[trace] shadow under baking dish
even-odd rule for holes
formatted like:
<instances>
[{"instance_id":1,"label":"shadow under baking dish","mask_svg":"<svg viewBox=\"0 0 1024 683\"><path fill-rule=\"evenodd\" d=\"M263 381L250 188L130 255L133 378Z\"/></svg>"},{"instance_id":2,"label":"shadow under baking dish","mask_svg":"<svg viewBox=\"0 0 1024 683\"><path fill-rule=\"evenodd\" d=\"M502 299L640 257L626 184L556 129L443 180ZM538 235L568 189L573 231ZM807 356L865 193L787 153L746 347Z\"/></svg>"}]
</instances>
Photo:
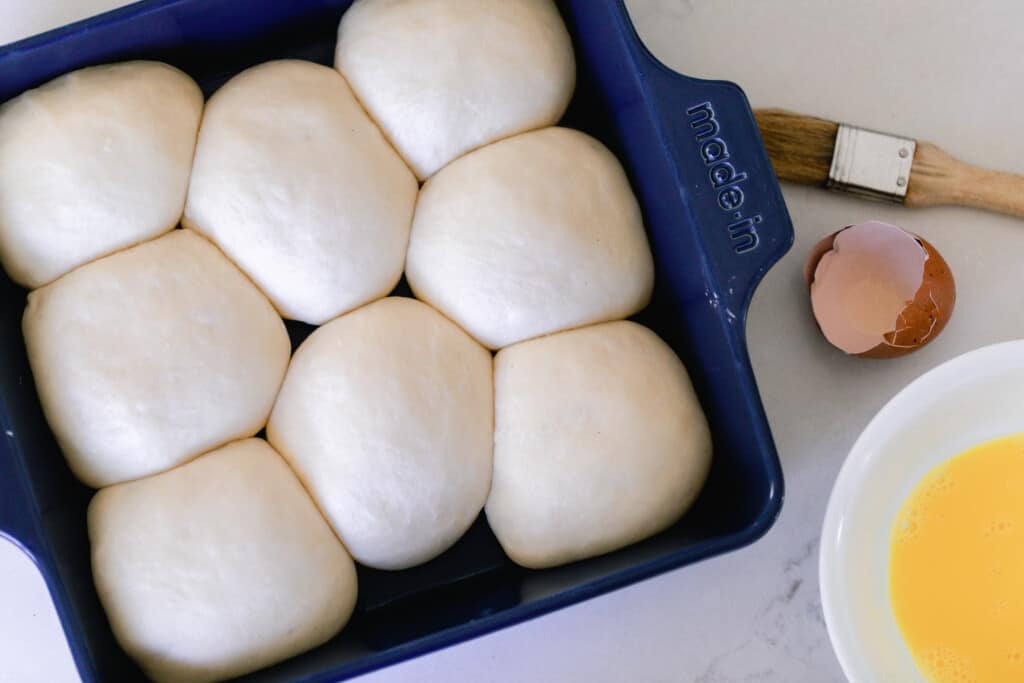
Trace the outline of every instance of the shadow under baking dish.
<instances>
[{"instance_id":1,"label":"shadow under baking dish","mask_svg":"<svg viewBox=\"0 0 1024 683\"><path fill-rule=\"evenodd\" d=\"M657 279L653 302L634 319L657 331L686 363L712 428L715 452L709 480L694 507L679 523L653 538L601 557L543 571L521 570L505 557L482 516L452 549L425 565L398 573L359 568L360 597L353 619L339 636L310 652L243 678L248 681L334 681L378 668L536 616L665 571L753 542L771 526L782 504L782 474L749 363L744 332L747 305L759 280L792 244L793 230L745 97L733 83L691 79L666 69L645 51L630 24L622 0L564 0L558 3L573 39L578 67L578 87L563 124L598 137L623 161L641 204L656 264ZM147 0L0 49L0 102L66 71L92 64L136 58L161 59L182 68L198 80L207 95L244 68L275 58L294 57L331 65L337 24L350 0L256 0L243 7L231 0ZM72 477L43 418L26 359L20 326L26 292L0 275L0 532L22 546L41 568L84 681L135 681L142 675L116 644L93 588L84 513L92 492ZM295 344L310 331L307 325L288 323ZM395 293L409 295L403 281Z\"/></svg>"}]
</instances>

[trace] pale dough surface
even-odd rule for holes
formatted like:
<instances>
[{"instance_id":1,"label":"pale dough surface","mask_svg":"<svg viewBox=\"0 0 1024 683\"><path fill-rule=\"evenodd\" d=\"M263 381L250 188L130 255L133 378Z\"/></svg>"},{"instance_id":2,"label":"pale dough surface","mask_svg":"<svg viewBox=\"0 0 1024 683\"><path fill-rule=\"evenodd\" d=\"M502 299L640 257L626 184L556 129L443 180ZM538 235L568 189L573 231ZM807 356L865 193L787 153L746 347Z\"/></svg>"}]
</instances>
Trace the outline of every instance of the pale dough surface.
<instances>
[{"instance_id":1,"label":"pale dough surface","mask_svg":"<svg viewBox=\"0 0 1024 683\"><path fill-rule=\"evenodd\" d=\"M486 506L487 520L507 554L518 564L532 568L550 567L608 552L650 536L674 523L694 501L702 486L710 466L711 444L709 429L684 366L669 347L650 330L632 322L617 321L556 334L503 349L495 358L495 442L493 484Z\"/></svg>"},{"instance_id":2,"label":"pale dough surface","mask_svg":"<svg viewBox=\"0 0 1024 683\"><path fill-rule=\"evenodd\" d=\"M291 346L284 325L264 296L209 242L189 230L175 230L167 235L88 264L30 294L22 323L29 359L45 415L74 473L89 486L99 487L156 473L181 463L233 439L255 435L264 425L287 366Z\"/></svg>"},{"instance_id":3,"label":"pale dough surface","mask_svg":"<svg viewBox=\"0 0 1024 683\"><path fill-rule=\"evenodd\" d=\"M317 325L366 302L386 295L401 277L418 186L415 177L360 106L343 78L333 69L301 60L280 60L253 67L233 78L211 97L203 117L185 212L184 224L210 237L267 295L284 317Z\"/></svg>"},{"instance_id":4,"label":"pale dough surface","mask_svg":"<svg viewBox=\"0 0 1024 683\"><path fill-rule=\"evenodd\" d=\"M462 157L429 180L423 187L414 220L407 262L407 280L418 297L434 305L490 349L499 348L536 336L591 323L627 317L647 305L653 285L653 263L636 198L617 159L597 140L569 128L547 128L500 141Z\"/></svg>"},{"instance_id":5,"label":"pale dough surface","mask_svg":"<svg viewBox=\"0 0 1024 683\"><path fill-rule=\"evenodd\" d=\"M297 350L268 425L268 438L296 470L355 559L365 565L385 569L401 569L427 561L451 546L478 516L488 493L492 464L493 404L491 355L464 332L428 306L413 299L390 297L349 313L316 330Z\"/></svg>"},{"instance_id":6,"label":"pale dough surface","mask_svg":"<svg viewBox=\"0 0 1024 683\"><path fill-rule=\"evenodd\" d=\"M260 438L234 442L169 472L100 490L90 504L88 519L94 577L100 598L119 643L157 683L200 683L225 679L259 669L319 645L339 631L348 619L356 600L357 580L353 562L300 483L277 453Z\"/></svg>"},{"instance_id":7,"label":"pale dough surface","mask_svg":"<svg viewBox=\"0 0 1024 683\"><path fill-rule=\"evenodd\" d=\"M430 176L448 162L477 147L514 134L555 124L565 111L575 86L575 64L570 37L552 0L357 0L341 19L335 65L347 77L358 97L421 180Z\"/></svg>"},{"instance_id":8,"label":"pale dough surface","mask_svg":"<svg viewBox=\"0 0 1024 683\"><path fill-rule=\"evenodd\" d=\"M0 261L13 281L34 289L89 261L173 229L181 218L203 102L202 92L190 77L169 65L156 62L138 61L86 68L67 74L0 105Z\"/></svg>"}]
</instances>

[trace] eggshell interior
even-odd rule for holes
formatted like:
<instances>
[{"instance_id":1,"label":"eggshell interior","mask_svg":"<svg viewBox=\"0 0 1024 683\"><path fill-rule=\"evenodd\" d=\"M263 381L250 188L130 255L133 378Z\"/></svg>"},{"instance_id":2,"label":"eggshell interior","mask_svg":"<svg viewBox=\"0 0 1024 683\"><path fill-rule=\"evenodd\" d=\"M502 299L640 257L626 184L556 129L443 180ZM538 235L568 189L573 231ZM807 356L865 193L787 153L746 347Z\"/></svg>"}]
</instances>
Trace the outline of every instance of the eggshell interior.
<instances>
[{"instance_id":1,"label":"eggshell interior","mask_svg":"<svg viewBox=\"0 0 1024 683\"><path fill-rule=\"evenodd\" d=\"M823 333L830 343L850 354L863 354L888 341L885 337L907 325L900 323L900 318L916 296L923 283L928 253L915 236L895 226L876 221L869 221L843 229L834 235L830 249L822 253L815 267L811 288L812 309Z\"/></svg>"},{"instance_id":2,"label":"eggshell interior","mask_svg":"<svg viewBox=\"0 0 1024 683\"><path fill-rule=\"evenodd\" d=\"M861 355L873 358L889 358L899 356L922 347L937 337L949 320L955 306L955 284L947 263L933 246L923 238L917 237L927 254L923 281L914 298L900 314L893 331L885 335L885 343Z\"/></svg>"}]
</instances>

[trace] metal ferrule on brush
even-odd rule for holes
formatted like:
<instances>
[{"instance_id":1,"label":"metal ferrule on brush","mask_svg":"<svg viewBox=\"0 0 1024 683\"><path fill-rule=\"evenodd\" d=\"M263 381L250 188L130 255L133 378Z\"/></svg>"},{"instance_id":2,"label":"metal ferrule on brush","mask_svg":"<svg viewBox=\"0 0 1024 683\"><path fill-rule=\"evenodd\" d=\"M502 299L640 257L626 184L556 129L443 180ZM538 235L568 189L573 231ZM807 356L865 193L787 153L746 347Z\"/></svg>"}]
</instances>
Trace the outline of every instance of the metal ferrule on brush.
<instances>
[{"instance_id":1,"label":"metal ferrule on brush","mask_svg":"<svg viewBox=\"0 0 1024 683\"><path fill-rule=\"evenodd\" d=\"M832 188L867 197L897 202L902 202L906 194L917 142L911 139L839 123L830 169L826 186Z\"/></svg>"}]
</instances>

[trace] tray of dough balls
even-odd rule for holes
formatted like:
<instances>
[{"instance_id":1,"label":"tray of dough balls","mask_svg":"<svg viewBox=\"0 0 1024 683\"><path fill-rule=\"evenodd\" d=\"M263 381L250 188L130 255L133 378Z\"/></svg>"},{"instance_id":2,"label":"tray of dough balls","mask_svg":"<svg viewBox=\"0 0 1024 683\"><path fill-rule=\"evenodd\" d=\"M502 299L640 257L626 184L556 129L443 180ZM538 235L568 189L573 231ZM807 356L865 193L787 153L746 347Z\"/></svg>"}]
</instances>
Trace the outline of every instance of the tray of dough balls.
<instances>
[{"instance_id":1,"label":"tray of dough balls","mask_svg":"<svg viewBox=\"0 0 1024 683\"><path fill-rule=\"evenodd\" d=\"M747 357L743 327L747 305L759 279L791 244L791 226L743 94L731 83L695 80L666 69L644 50L620 0L356 0L264 1L253 12L225 0L152 0L0 49L0 344L0 530L34 557L47 582L84 681L334 681L442 647L754 541L772 524L782 502L781 472Z\"/></svg>"}]
</instances>

